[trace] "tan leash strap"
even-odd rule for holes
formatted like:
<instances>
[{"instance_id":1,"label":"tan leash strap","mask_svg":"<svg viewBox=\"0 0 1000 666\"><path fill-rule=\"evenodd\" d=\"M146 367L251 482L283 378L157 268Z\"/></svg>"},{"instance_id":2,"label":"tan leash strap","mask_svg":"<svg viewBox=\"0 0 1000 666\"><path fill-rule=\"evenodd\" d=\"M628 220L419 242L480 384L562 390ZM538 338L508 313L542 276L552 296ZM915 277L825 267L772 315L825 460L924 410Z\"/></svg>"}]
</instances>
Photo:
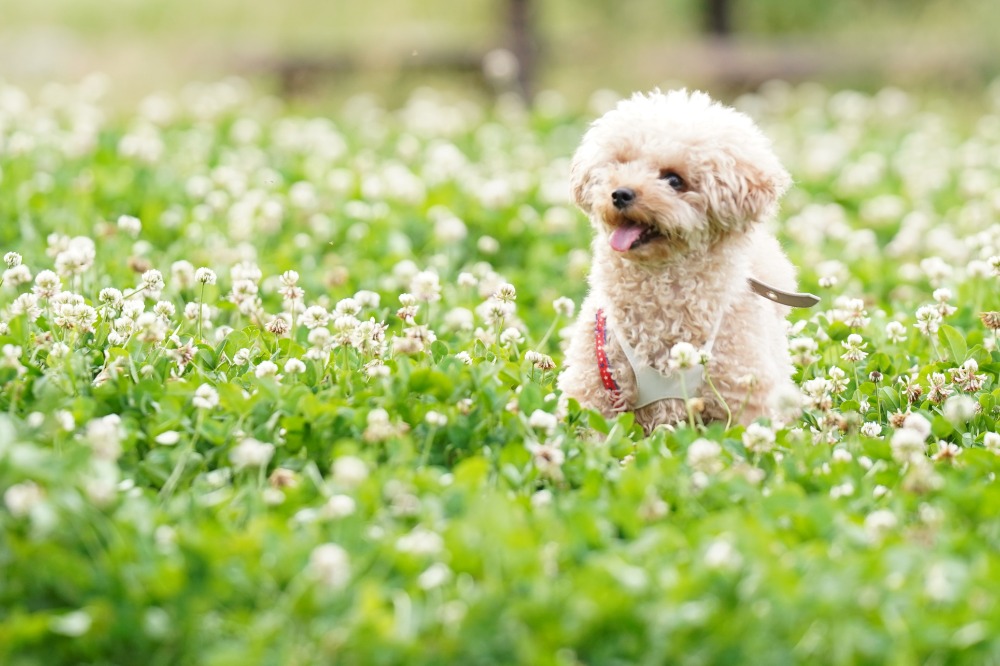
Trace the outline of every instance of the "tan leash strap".
<instances>
[{"instance_id":1,"label":"tan leash strap","mask_svg":"<svg viewBox=\"0 0 1000 666\"><path fill-rule=\"evenodd\" d=\"M820 298L812 294L806 293L789 292L781 290L766 284L754 278L748 278L747 280L752 291L758 295L780 304L797 308L809 308L819 303Z\"/></svg>"}]
</instances>

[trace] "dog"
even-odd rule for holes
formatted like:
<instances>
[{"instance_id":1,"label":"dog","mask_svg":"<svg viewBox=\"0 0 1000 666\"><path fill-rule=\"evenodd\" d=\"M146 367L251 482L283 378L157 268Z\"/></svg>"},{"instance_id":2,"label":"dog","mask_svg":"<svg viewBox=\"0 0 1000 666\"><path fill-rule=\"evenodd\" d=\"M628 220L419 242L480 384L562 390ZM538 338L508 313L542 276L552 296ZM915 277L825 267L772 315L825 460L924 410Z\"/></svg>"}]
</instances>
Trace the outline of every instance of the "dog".
<instances>
[{"instance_id":1,"label":"dog","mask_svg":"<svg viewBox=\"0 0 1000 666\"><path fill-rule=\"evenodd\" d=\"M647 434L658 425L697 420L748 423L770 414L771 401L783 390L794 390L785 321L791 306L808 307L819 299L796 291L796 271L765 223L775 217L779 201L792 179L775 155L770 142L749 117L698 92L657 90L625 99L589 127L570 163L570 186L574 201L587 215L595 231L589 287L567 347L558 386L564 394L607 416L631 410Z\"/></svg>"}]
</instances>

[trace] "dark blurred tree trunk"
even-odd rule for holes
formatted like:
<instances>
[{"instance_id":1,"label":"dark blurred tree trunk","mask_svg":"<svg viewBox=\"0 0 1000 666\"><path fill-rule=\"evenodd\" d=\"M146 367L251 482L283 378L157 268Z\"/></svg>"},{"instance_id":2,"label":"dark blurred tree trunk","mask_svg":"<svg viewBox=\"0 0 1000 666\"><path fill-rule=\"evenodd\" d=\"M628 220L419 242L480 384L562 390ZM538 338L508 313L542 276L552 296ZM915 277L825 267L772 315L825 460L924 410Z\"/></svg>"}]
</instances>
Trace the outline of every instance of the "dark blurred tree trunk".
<instances>
[{"instance_id":1,"label":"dark blurred tree trunk","mask_svg":"<svg viewBox=\"0 0 1000 666\"><path fill-rule=\"evenodd\" d=\"M732 32L732 0L704 0L704 13L705 27L709 35L716 37L725 38L730 36Z\"/></svg>"},{"instance_id":2,"label":"dark blurred tree trunk","mask_svg":"<svg viewBox=\"0 0 1000 666\"><path fill-rule=\"evenodd\" d=\"M533 25L533 5L532 0L508 0L508 15L511 50L517 59L518 63L518 70L517 81L520 93L527 101L533 96L537 61L537 45Z\"/></svg>"}]
</instances>

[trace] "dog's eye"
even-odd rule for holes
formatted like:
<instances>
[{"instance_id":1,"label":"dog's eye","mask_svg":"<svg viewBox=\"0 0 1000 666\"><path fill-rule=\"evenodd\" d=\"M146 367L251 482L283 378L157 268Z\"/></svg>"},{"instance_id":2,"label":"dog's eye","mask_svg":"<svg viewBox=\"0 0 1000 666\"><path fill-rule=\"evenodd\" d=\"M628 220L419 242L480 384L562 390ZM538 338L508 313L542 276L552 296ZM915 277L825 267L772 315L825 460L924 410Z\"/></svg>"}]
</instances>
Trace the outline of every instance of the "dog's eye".
<instances>
[{"instance_id":1,"label":"dog's eye","mask_svg":"<svg viewBox=\"0 0 1000 666\"><path fill-rule=\"evenodd\" d=\"M661 179L666 181L672 188L678 191L684 190L686 186L684 181L676 172L669 170L662 170L660 176Z\"/></svg>"}]
</instances>

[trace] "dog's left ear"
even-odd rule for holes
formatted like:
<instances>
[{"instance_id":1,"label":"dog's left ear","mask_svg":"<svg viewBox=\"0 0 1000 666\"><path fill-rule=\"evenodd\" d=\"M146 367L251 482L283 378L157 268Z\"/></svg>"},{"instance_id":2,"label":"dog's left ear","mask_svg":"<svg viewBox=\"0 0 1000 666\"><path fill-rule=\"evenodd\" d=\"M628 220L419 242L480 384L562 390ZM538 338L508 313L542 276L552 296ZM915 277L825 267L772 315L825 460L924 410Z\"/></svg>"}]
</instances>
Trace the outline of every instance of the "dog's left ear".
<instances>
[{"instance_id":1,"label":"dog's left ear","mask_svg":"<svg viewBox=\"0 0 1000 666\"><path fill-rule=\"evenodd\" d=\"M591 211L590 191L595 157L591 148L584 142L574 154L570 167L570 191L574 202L588 215Z\"/></svg>"},{"instance_id":2,"label":"dog's left ear","mask_svg":"<svg viewBox=\"0 0 1000 666\"><path fill-rule=\"evenodd\" d=\"M778 201L792 183L791 177L772 154L766 159L748 161L736 158L724 165L717 165L714 182L708 187L709 203L713 216L719 224L730 229L742 227L775 215Z\"/></svg>"}]
</instances>

